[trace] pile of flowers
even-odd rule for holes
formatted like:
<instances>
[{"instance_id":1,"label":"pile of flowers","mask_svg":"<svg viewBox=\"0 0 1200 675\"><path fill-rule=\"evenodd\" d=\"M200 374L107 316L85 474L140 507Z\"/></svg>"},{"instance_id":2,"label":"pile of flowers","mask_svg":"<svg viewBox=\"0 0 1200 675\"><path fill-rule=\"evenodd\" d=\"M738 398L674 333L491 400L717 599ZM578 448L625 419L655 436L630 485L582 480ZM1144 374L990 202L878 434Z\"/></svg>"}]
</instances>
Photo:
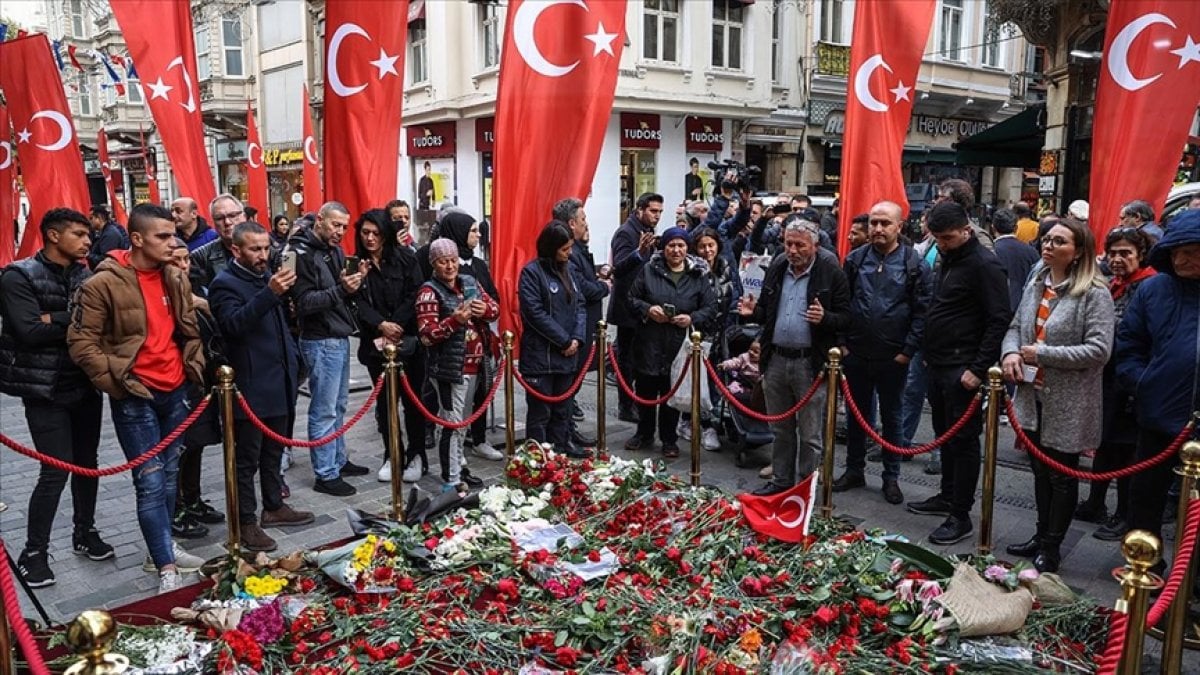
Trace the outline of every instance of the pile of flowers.
<instances>
[{"instance_id":1,"label":"pile of flowers","mask_svg":"<svg viewBox=\"0 0 1200 675\"><path fill-rule=\"evenodd\" d=\"M217 646L205 662L207 672L331 674L340 673L646 673L925 673L1091 671L1106 636L1108 617L1086 598L1034 609L1021 632L1003 639L960 639L952 619L938 601L951 577L952 563L925 549L834 521L814 521L810 538L799 546L763 538L745 525L737 502L716 489L687 487L654 465L604 457L576 462L531 444L507 466L505 484L483 490L476 508L454 511L423 525L405 526L355 542L342 573L349 587L310 567L295 570L277 596L243 615L237 626L206 633ZM1028 574L981 558L972 564L998 587L1020 584Z\"/></svg>"}]
</instances>

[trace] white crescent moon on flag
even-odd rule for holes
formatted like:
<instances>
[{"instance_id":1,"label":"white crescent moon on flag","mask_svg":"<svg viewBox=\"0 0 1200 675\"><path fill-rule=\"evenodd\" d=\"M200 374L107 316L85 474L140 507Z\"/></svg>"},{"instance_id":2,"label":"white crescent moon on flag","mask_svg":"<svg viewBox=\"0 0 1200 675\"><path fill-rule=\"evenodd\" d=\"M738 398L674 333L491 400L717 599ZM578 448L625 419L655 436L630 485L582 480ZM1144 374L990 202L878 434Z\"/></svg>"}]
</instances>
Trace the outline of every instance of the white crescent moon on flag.
<instances>
[{"instance_id":1,"label":"white crescent moon on flag","mask_svg":"<svg viewBox=\"0 0 1200 675\"><path fill-rule=\"evenodd\" d=\"M347 97L358 93L366 88L366 84L349 87L343 83L338 68L338 57L342 41L350 35L358 35L370 39L369 34L361 27L353 23L345 23L338 27L331 38L327 58L327 75L330 86L334 93L342 97Z\"/></svg>"},{"instance_id":2,"label":"white crescent moon on flag","mask_svg":"<svg viewBox=\"0 0 1200 675\"><path fill-rule=\"evenodd\" d=\"M782 526L790 529L794 529L802 524L807 510L807 506L802 498L795 495L786 498L781 502L781 506L795 502L799 508L799 514L794 520L786 521L780 518L776 515L777 522Z\"/></svg>"},{"instance_id":3,"label":"white crescent moon on flag","mask_svg":"<svg viewBox=\"0 0 1200 675\"><path fill-rule=\"evenodd\" d=\"M60 136L57 141L49 145L35 144L38 148L49 151L57 151L67 146L73 136L71 125L69 120L60 112L53 110L43 110L34 114L30 119L30 121L40 118L50 119L56 123L60 131Z\"/></svg>"},{"instance_id":4,"label":"white crescent moon on flag","mask_svg":"<svg viewBox=\"0 0 1200 675\"><path fill-rule=\"evenodd\" d=\"M579 60L567 66L552 63L543 56L535 40L534 29L541 13L552 6L560 4L573 4L589 10L584 0L549 0L545 2L525 2L518 9L513 22L513 39L516 47L523 59L533 71L547 77L560 77L569 73L579 65Z\"/></svg>"},{"instance_id":5,"label":"white crescent moon on flag","mask_svg":"<svg viewBox=\"0 0 1200 675\"><path fill-rule=\"evenodd\" d=\"M315 140L312 136L308 136L304 139L303 148L304 156L306 161L312 164L318 164Z\"/></svg>"},{"instance_id":6,"label":"white crescent moon on flag","mask_svg":"<svg viewBox=\"0 0 1200 675\"><path fill-rule=\"evenodd\" d=\"M2 148L4 152L4 159L0 163L0 170L9 168L12 164L12 149L10 141L0 141L0 148Z\"/></svg>"},{"instance_id":7,"label":"white crescent moon on flag","mask_svg":"<svg viewBox=\"0 0 1200 675\"><path fill-rule=\"evenodd\" d=\"M891 67L884 60L881 54L875 54L866 60L855 74L853 87L856 97L864 107L873 112L884 112L888 111L888 106L874 97L870 90L869 84L871 76L875 70L881 67L892 73Z\"/></svg>"},{"instance_id":8,"label":"white crescent moon on flag","mask_svg":"<svg viewBox=\"0 0 1200 675\"><path fill-rule=\"evenodd\" d=\"M1176 24L1168 17L1159 13L1150 13L1141 16L1127 24L1115 37L1105 57L1108 72L1117 84L1129 91L1136 91L1152 83L1161 77L1161 72L1147 78L1138 78L1129 70L1128 55L1132 44L1145 29L1155 24L1165 24L1176 29Z\"/></svg>"},{"instance_id":9,"label":"white crescent moon on flag","mask_svg":"<svg viewBox=\"0 0 1200 675\"><path fill-rule=\"evenodd\" d=\"M260 168L263 164L263 151L261 146L257 143L251 142L247 148L247 157L248 163L251 168ZM255 160L255 150L258 150L258 161Z\"/></svg>"},{"instance_id":10,"label":"white crescent moon on flag","mask_svg":"<svg viewBox=\"0 0 1200 675\"><path fill-rule=\"evenodd\" d=\"M168 65L167 71L179 66L181 70L185 87L188 93L188 102L180 104L189 112L196 112L193 82L187 69L184 65L182 56L178 56Z\"/></svg>"}]
</instances>

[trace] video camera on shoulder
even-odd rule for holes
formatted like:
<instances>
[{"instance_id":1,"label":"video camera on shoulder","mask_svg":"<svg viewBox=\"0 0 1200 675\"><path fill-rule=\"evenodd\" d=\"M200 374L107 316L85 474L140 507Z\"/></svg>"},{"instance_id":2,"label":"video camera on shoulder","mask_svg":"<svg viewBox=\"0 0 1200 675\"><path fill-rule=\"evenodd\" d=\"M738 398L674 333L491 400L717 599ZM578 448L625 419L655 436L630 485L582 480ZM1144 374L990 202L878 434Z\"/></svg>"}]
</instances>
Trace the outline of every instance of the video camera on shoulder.
<instances>
[{"instance_id":1,"label":"video camera on shoulder","mask_svg":"<svg viewBox=\"0 0 1200 675\"><path fill-rule=\"evenodd\" d=\"M732 159L726 159L720 162L709 161L707 167L714 172L714 182L718 184L721 190L748 191L752 192L757 189L758 180L761 175L761 170L758 166L746 165Z\"/></svg>"}]
</instances>

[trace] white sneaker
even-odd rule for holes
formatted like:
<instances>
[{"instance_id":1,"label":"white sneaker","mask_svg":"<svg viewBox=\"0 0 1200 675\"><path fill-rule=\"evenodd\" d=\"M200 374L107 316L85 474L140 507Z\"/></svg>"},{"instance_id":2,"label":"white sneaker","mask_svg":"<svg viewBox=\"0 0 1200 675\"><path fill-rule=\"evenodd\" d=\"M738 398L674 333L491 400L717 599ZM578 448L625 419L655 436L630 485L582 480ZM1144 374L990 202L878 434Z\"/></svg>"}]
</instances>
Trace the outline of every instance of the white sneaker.
<instances>
[{"instance_id":1,"label":"white sneaker","mask_svg":"<svg viewBox=\"0 0 1200 675\"><path fill-rule=\"evenodd\" d=\"M690 421L679 420L676 431L678 438L684 441L690 441L692 437Z\"/></svg>"},{"instance_id":2,"label":"white sneaker","mask_svg":"<svg viewBox=\"0 0 1200 675\"><path fill-rule=\"evenodd\" d=\"M205 560L188 552L179 546L178 542L172 541L172 548L176 567L181 574L198 571L204 564Z\"/></svg>"},{"instance_id":3,"label":"white sneaker","mask_svg":"<svg viewBox=\"0 0 1200 675\"><path fill-rule=\"evenodd\" d=\"M159 586L158 593L162 594L179 589L183 585L181 573L175 571L165 571L159 574Z\"/></svg>"},{"instance_id":4,"label":"white sneaker","mask_svg":"<svg viewBox=\"0 0 1200 675\"><path fill-rule=\"evenodd\" d=\"M280 471L285 473L290 468L293 463L292 453L290 448L285 448L282 453Z\"/></svg>"},{"instance_id":5,"label":"white sneaker","mask_svg":"<svg viewBox=\"0 0 1200 675\"><path fill-rule=\"evenodd\" d=\"M759 477L765 479L770 479L774 477L773 469L772 465L768 464L768 465L762 468L759 473Z\"/></svg>"},{"instance_id":6,"label":"white sneaker","mask_svg":"<svg viewBox=\"0 0 1200 675\"><path fill-rule=\"evenodd\" d=\"M712 451L720 449L721 446L716 429L713 428L703 429L701 443L702 447L706 450Z\"/></svg>"},{"instance_id":7,"label":"white sneaker","mask_svg":"<svg viewBox=\"0 0 1200 675\"><path fill-rule=\"evenodd\" d=\"M385 461L377 473L377 481L387 483L391 482L392 474L390 460Z\"/></svg>"},{"instance_id":8,"label":"white sneaker","mask_svg":"<svg viewBox=\"0 0 1200 675\"><path fill-rule=\"evenodd\" d=\"M472 449L472 454L485 460L496 461L504 459L505 455L486 442L475 444Z\"/></svg>"},{"instance_id":9,"label":"white sneaker","mask_svg":"<svg viewBox=\"0 0 1200 675\"><path fill-rule=\"evenodd\" d=\"M414 457L408 464L404 470L402 477L403 482L408 483L416 483L421 479L423 472L422 460L418 457Z\"/></svg>"}]
</instances>

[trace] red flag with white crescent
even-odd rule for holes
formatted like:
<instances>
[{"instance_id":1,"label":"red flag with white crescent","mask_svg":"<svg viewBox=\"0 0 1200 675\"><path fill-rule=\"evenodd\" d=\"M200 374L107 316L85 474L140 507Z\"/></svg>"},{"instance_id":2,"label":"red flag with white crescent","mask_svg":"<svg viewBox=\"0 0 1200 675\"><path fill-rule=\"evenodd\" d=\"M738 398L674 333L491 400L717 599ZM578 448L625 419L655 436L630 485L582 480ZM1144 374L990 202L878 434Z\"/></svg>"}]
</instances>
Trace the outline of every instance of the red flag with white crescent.
<instances>
[{"instance_id":1,"label":"red flag with white crescent","mask_svg":"<svg viewBox=\"0 0 1200 675\"><path fill-rule=\"evenodd\" d=\"M44 34L36 34L26 38L0 43L0 86L7 100L26 192L30 201L30 209L17 257L29 257L41 248L40 221L43 214L53 208L68 207L87 214L91 201L81 154L70 110L48 40Z\"/></svg>"},{"instance_id":2,"label":"red flag with white crescent","mask_svg":"<svg viewBox=\"0 0 1200 675\"><path fill-rule=\"evenodd\" d=\"M626 0L559 0L552 2L513 0L509 3L500 69L495 124L495 161L493 245L493 274L500 294L501 328L517 330L519 320L516 286L521 268L536 255L535 242L539 232L551 219L551 207L562 198L573 197L587 201L612 108L625 30ZM550 139L535 152L529 150L531 139Z\"/></svg>"},{"instance_id":3,"label":"red flag with white crescent","mask_svg":"<svg viewBox=\"0 0 1200 675\"><path fill-rule=\"evenodd\" d=\"M248 103L247 112L247 204L257 210L263 223L269 218L269 208L267 173L264 159L264 155L257 127L253 110Z\"/></svg>"},{"instance_id":4,"label":"red flag with white crescent","mask_svg":"<svg viewBox=\"0 0 1200 675\"><path fill-rule=\"evenodd\" d=\"M321 205L323 201L323 196L317 147L314 133L309 94L306 85L303 89L303 142L302 146L303 154L303 180L304 184L303 197L303 210L308 211L316 211Z\"/></svg>"},{"instance_id":5,"label":"red flag with white crescent","mask_svg":"<svg viewBox=\"0 0 1200 675\"><path fill-rule=\"evenodd\" d=\"M102 174L105 180L108 195L112 210L112 218L120 225L127 226L128 220L124 206L117 195L113 178L110 167L106 133L102 126L98 133L98 153Z\"/></svg>"},{"instance_id":6,"label":"red flag with white crescent","mask_svg":"<svg viewBox=\"0 0 1200 675\"><path fill-rule=\"evenodd\" d=\"M936 7L936 0L890 0L886 2L857 2L855 8L847 87L837 248L842 258L850 251L848 238L852 217L868 211L875 203L885 200L899 204L906 216L908 211L901 157L916 94L916 80Z\"/></svg>"},{"instance_id":7,"label":"red flag with white crescent","mask_svg":"<svg viewBox=\"0 0 1200 675\"><path fill-rule=\"evenodd\" d=\"M1200 101L1200 2L1178 2L1171 0L1112 0L1108 13L1103 60L1100 70L1095 112L1089 197L1090 201L1089 225L1101 242L1109 230L1118 225L1121 206L1134 199L1147 200L1159 215L1179 168L1180 158Z\"/></svg>"},{"instance_id":8,"label":"red flag with white crescent","mask_svg":"<svg viewBox=\"0 0 1200 675\"><path fill-rule=\"evenodd\" d=\"M758 496L750 494L738 494L737 499L741 502L743 515L748 525L755 531L782 541L794 543L801 543L807 535L815 498L817 474L814 472L788 490L769 496Z\"/></svg>"},{"instance_id":9,"label":"red flag with white crescent","mask_svg":"<svg viewBox=\"0 0 1200 675\"><path fill-rule=\"evenodd\" d=\"M157 170L156 161L151 163L148 153L148 148L146 144L144 132L139 127L139 133L141 141L141 151L148 192L148 202L155 204L161 204L161 199L157 177Z\"/></svg>"},{"instance_id":10,"label":"red flag with white crescent","mask_svg":"<svg viewBox=\"0 0 1200 675\"><path fill-rule=\"evenodd\" d=\"M325 108L324 158L326 166L337 169L325 172L325 194L327 199L339 201L349 209L352 221L365 211L384 204L396 196L398 170L408 7L408 0L381 2L366 0L341 0L328 3L326 11ZM355 247L355 234L352 225L342 239L343 249L350 251Z\"/></svg>"},{"instance_id":11,"label":"red flag with white crescent","mask_svg":"<svg viewBox=\"0 0 1200 675\"><path fill-rule=\"evenodd\" d=\"M207 153L201 113L191 10L188 2L156 3L153 11L148 11L145 0L110 0L111 7L141 79L146 103L150 109L180 191L180 195L194 199L205 217L209 217L208 207L216 192Z\"/></svg>"},{"instance_id":12,"label":"red flag with white crescent","mask_svg":"<svg viewBox=\"0 0 1200 675\"><path fill-rule=\"evenodd\" d=\"M0 267L5 266L14 260L15 252L15 230L16 200L12 198L16 191L16 165L12 142L11 130L7 108L0 102Z\"/></svg>"}]
</instances>

